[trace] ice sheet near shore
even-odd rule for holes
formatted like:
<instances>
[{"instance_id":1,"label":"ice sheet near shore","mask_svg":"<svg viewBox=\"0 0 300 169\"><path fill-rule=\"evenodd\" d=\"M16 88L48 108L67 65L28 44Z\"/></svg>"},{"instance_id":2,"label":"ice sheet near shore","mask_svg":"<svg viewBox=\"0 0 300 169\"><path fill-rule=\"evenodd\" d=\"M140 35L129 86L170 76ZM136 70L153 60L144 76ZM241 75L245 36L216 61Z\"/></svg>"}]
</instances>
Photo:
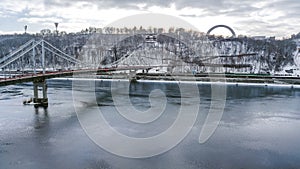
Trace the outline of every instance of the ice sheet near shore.
<instances>
[{"instance_id":1,"label":"ice sheet near shore","mask_svg":"<svg viewBox=\"0 0 300 169\"><path fill-rule=\"evenodd\" d=\"M170 83L177 84L175 83L192 84L208 84L225 85L229 85L248 86L262 86L267 87L265 86L274 87L278 87L295 88L299 88L300 90L300 85L288 84L282 84L264 83L252 83L234 82L213 82L207 81L209 82L195 81L177 81L159 80L137 80L137 82L146 83ZM82 78L54 78L54 80L67 80L74 81L72 80L89 81L115 81L126 82L129 80L127 79L100 79Z\"/></svg>"}]
</instances>

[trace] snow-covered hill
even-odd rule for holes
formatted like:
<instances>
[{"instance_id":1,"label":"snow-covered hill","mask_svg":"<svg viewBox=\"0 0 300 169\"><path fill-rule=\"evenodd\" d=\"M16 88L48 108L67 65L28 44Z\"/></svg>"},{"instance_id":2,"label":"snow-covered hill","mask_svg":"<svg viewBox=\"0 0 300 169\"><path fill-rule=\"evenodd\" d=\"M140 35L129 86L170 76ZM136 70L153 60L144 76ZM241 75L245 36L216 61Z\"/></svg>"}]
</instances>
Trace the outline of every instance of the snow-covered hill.
<instances>
[{"instance_id":1,"label":"snow-covered hill","mask_svg":"<svg viewBox=\"0 0 300 169\"><path fill-rule=\"evenodd\" d=\"M197 32L178 32L176 33L165 33L166 37L171 37L171 38L154 42L150 46L145 45L141 36L135 36L135 38L128 38L134 34L85 34L87 33L68 34L61 36L48 36L42 37L39 35L0 35L0 57L3 57L32 38L38 39L44 38L51 43L65 52L86 63L95 67L116 62L121 65L165 65L169 67L167 71L178 72L190 72L195 71L200 72L204 71L215 72L231 72L254 73L263 73L282 74L287 73L286 70L295 69L299 68L300 64L300 39L273 40L269 39L261 40L257 40L250 38L225 39L221 37L210 37L208 38ZM218 67L221 65L228 65L225 67Z\"/></svg>"}]
</instances>

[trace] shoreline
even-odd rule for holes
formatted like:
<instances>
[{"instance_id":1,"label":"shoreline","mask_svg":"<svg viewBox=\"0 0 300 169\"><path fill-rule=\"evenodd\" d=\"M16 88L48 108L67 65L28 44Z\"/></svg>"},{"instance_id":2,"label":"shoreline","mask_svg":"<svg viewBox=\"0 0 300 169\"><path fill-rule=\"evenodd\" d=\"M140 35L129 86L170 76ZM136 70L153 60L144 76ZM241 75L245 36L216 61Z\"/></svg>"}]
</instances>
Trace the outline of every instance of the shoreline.
<instances>
[{"instance_id":1,"label":"shoreline","mask_svg":"<svg viewBox=\"0 0 300 169\"><path fill-rule=\"evenodd\" d=\"M295 88L300 89L300 78L298 78L296 82L294 79L293 83L288 83L282 80L287 80L285 79L280 79L276 78L270 79L254 79L232 78L222 77L224 78L217 77L219 78L213 77L202 77L200 78L194 77L194 79L188 78L189 77L184 78L180 76L173 76L171 77L176 77L176 80L171 78L163 78L158 76L155 78L147 78L143 77L143 78L137 76L136 78L132 80L133 82L152 83L173 83L178 84L176 83L193 84L210 84L225 85L248 86L261 86L280 87ZM111 74L110 77L101 75L94 75L96 76L80 77L65 77L53 78L53 80L69 80L92 81L111 81L128 82L129 78L127 77L114 75L112 79Z\"/></svg>"}]
</instances>

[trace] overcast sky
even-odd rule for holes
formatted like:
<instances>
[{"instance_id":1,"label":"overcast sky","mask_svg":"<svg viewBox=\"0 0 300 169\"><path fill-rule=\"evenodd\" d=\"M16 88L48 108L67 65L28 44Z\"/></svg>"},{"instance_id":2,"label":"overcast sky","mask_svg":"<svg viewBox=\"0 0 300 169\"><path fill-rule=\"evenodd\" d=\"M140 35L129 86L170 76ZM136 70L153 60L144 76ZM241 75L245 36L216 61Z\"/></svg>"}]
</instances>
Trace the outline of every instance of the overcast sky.
<instances>
[{"instance_id":1,"label":"overcast sky","mask_svg":"<svg viewBox=\"0 0 300 169\"><path fill-rule=\"evenodd\" d=\"M7 0L0 0L0 34L20 32L24 32L24 25L28 25L28 31L33 33L38 32L42 29L48 29L55 30L54 22L59 22L59 31L76 32L89 27L103 27L112 22L123 17L137 14L154 13L168 14L183 19L196 27L200 31L205 32L212 26L220 24L225 24L233 28L237 34L241 34L250 36L259 35L282 37L288 37L292 34L300 33L300 4L299 0L146 0L142 1L134 0L106 0L108 1L98 0ZM215 33L227 33L227 30L220 28L220 30L216 30Z\"/></svg>"}]
</instances>

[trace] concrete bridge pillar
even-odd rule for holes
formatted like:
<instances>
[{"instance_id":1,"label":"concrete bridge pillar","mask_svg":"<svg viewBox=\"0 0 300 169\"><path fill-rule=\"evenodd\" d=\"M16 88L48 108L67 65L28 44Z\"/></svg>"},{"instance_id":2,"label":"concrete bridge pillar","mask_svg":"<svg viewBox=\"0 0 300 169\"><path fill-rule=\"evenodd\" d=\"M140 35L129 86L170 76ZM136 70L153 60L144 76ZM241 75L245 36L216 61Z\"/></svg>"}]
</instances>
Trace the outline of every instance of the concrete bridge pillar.
<instances>
[{"instance_id":1,"label":"concrete bridge pillar","mask_svg":"<svg viewBox=\"0 0 300 169\"><path fill-rule=\"evenodd\" d=\"M129 78L128 76L130 82L135 82L137 80L136 77L136 70L130 70L129 74Z\"/></svg>"},{"instance_id":2,"label":"concrete bridge pillar","mask_svg":"<svg viewBox=\"0 0 300 169\"><path fill-rule=\"evenodd\" d=\"M33 102L35 107L42 107L47 108L48 106L47 90L47 86L46 81L44 78L38 78L33 81L33 85L34 93ZM39 95L39 87L42 91L42 95L40 98Z\"/></svg>"}]
</instances>

